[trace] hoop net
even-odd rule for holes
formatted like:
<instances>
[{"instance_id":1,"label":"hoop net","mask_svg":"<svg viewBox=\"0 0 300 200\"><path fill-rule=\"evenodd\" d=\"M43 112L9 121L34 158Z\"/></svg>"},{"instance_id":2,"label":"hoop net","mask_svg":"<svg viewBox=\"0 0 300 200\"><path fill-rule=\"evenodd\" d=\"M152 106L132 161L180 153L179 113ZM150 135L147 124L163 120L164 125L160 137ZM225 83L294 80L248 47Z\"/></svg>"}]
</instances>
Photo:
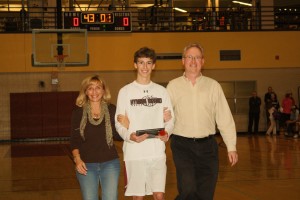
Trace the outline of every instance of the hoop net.
<instances>
[{"instance_id":1,"label":"hoop net","mask_svg":"<svg viewBox=\"0 0 300 200\"><path fill-rule=\"evenodd\" d=\"M58 70L64 70L65 66L65 58L69 56L67 55L55 55L54 57L56 58L57 62L57 66Z\"/></svg>"}]
</instances>

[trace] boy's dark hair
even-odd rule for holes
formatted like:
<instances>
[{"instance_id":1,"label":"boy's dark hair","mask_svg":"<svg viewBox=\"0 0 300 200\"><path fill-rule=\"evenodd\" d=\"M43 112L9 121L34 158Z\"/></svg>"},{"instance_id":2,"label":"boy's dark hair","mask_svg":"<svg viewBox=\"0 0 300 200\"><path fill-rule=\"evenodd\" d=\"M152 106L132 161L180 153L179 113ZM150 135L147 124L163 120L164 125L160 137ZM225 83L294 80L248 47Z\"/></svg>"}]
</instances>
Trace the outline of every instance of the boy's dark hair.
<instances>
[{"instance_id":1,"label":"boy's dark hair","mask_svg":"<svg viewBox=\"0 0 300 200\"><path fill-rule=\"evenodd\" d=\"M146 47L143 47L141 48L135 52L134 57L134 63L137 63L139 57L140 58L150 58L153 62L155 65L156 61L156 54L154 50L150 48Z\"/></svg>"}]
</instances>

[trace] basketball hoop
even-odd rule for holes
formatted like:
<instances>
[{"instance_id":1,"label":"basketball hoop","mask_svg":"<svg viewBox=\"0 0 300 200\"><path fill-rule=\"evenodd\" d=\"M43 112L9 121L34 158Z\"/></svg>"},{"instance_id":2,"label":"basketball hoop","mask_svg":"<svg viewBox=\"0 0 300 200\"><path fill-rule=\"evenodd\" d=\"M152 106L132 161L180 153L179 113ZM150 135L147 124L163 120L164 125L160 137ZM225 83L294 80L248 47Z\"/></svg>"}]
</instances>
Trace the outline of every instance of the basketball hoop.
<instances>
[{"instance_id":1,"label":"basketball hoop","mask_svg":"<svg viewBox=\"0 0 300 200\"><path fill-rule=\"evenodd\" d=\"M69 56L67 55L55 55L54 57L56 58L57 62L58 71L59 70L64 70L65 64L65 58Z\"/></svg>"}]
</instances>

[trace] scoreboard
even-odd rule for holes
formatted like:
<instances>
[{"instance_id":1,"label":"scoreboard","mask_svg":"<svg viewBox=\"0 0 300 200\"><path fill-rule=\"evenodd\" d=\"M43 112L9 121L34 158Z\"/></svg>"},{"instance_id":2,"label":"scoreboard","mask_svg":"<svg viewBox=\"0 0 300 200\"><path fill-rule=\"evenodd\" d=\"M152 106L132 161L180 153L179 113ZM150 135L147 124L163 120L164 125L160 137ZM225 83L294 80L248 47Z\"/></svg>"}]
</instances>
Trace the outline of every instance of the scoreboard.
<instances>
[{"instance_id":1,"label":"scoreboard","mask_svg":"<svg viewBox=\"0 0 300 200\"><path fill-rule=\"evenodd\" d=\"M75 12L69 11L71 12L64 12L63 15L64 29L86 29L89 31L115 32L131 32L132 30L131 17L131 12L127 11L106 11L84 12Z\"/></svg>"}]
</instances>

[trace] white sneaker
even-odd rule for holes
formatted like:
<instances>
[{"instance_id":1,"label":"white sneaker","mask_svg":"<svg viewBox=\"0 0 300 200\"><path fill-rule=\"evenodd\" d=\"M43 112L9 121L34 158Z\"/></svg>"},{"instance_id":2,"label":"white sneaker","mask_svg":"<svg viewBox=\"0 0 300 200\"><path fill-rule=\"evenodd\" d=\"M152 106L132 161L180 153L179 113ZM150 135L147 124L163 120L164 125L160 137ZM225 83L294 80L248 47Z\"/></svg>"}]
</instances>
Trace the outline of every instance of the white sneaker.
<instances>
[{"instance_id":1,"label":"white sneaker","mask_svg":"<svg viewBox=\"0 0 300 200\"><path fill-rule=\"evenodd\" d=\"M292 137L297 138L298 138L298 134L296 134Z\"/></svg>"}]
</instances>

